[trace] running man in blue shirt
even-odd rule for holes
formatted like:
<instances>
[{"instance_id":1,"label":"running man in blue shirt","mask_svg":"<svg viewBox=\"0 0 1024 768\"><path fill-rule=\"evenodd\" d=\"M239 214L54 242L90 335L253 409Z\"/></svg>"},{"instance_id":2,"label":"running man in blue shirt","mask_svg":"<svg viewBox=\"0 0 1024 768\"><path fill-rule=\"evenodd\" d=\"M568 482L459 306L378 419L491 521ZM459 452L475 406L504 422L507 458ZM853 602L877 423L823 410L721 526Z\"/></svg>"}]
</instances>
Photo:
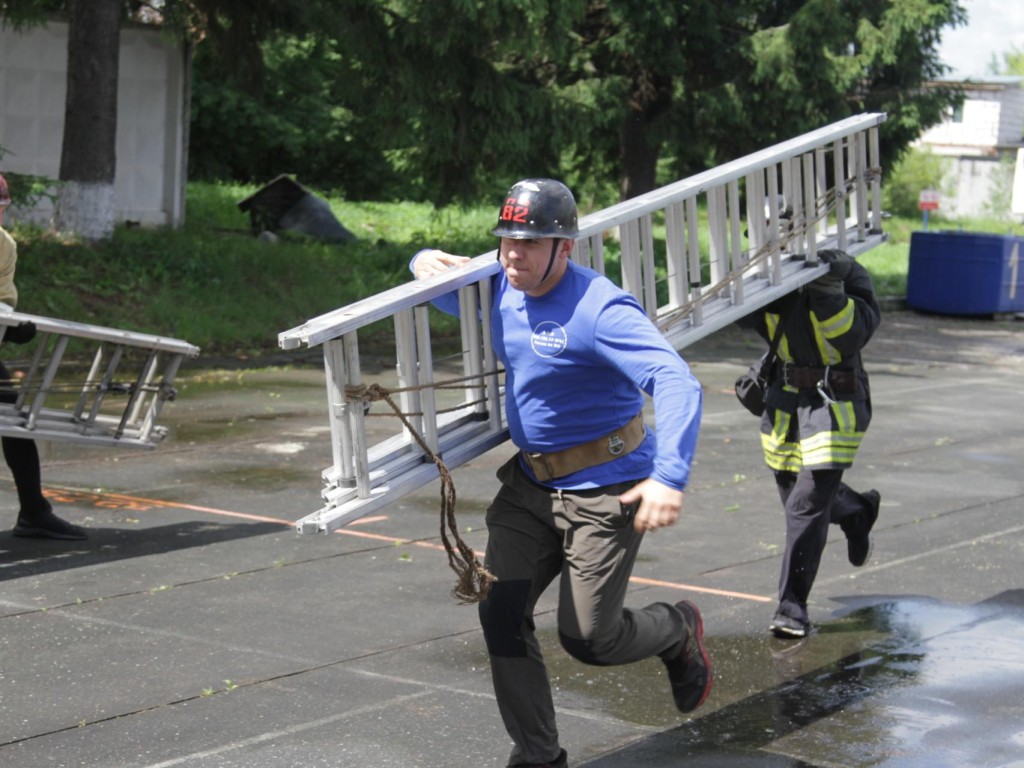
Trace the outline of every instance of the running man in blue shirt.
<instances>
[{"instance_id":1,"label":"running man in blue shirt","mask_svg":"<svg viewBox=\"0 0 1024 768\"><path fill-rule=\"evenodd\" d=\"M569 763L559 741L549 680L534 628L533 609L549 583L559 578L558 630L562 646L577 660L599 666L624 664L658 656L665 664L677 708L689 713L704 703L713 684L712 666L704 645L702 615L692 602L656 603L637 609L623 607L626 590L644 532L675 524L680 515L697 440L702 407L702 389L688 367L651 322L635 298L598 273L569 260L578 231L575 199L564 183L548 179L526 179L512 186L503 202L494 234L500 238L499 259L503 268L493 279L494 302L491 318L495 350L505 370L506 416L517 452L497 473L502 485L487 512L488 540L485 565L496 578L479 609L499 710L514 745L508 765L559 768ZM418 280L459 266L469 259L430 249L418 253L410 266ZM654 400L655 431L643 423L645 393ZM452 293L435 303L444 310L457 314L457 301Z\"/></svg>"}]
</instances>

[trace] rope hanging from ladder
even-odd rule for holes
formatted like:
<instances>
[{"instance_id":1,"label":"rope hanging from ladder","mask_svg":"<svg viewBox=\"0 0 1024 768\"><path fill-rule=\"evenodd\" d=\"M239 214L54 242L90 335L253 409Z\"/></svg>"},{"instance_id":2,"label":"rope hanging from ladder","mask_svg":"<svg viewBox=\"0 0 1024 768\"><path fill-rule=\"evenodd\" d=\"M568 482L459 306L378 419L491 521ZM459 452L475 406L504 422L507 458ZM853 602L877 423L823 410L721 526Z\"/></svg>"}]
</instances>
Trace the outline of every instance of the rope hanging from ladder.
<instances>
[{"instance_id":1,"label":"rope hanging from ladder","mask_svg":"<svg viewBox=\"0 0 1024 768\"><path fill-rule=\"evenodd\" d=\"M377 384L345 387L345 395L351 401L364 403L382 400L388 404L424 452L437 467L441 481L441 522L440 533L448 558L449 565L459 578L451 593L459 602L469 604L476 603L486 598L489 587L497 578L479 562L473 549L464 541L459 533L455 514L456 498L455 486L449 470L439 456L434 453L391 397L394 393L454 383L450 381L390 391ZM457 381L481 378L477 376Z\"/></svg>"}]
</instances>

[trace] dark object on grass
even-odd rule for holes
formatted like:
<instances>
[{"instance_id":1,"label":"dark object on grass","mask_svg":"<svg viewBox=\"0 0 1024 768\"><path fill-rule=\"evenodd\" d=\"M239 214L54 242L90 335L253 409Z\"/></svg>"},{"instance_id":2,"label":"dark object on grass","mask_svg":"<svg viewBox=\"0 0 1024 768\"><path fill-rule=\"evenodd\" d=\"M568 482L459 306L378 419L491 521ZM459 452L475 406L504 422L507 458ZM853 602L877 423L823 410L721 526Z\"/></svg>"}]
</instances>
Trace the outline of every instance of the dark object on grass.
<instances>
[{"instance_id":1,"label":"dark object on grass","mask_svg":"<svg viewBox=\"0 0 1024 768\"><path fill-rule=\"evenodd\" d=\"M246 198L238 203L239 210L250 213L251 226L254 235L281 230L295 231L326 242L344 243L356 240L356 236L342 225L334 215L328 203L310 192L295 180L285 175L280 175Z\"/></svg>"}]
</instances>

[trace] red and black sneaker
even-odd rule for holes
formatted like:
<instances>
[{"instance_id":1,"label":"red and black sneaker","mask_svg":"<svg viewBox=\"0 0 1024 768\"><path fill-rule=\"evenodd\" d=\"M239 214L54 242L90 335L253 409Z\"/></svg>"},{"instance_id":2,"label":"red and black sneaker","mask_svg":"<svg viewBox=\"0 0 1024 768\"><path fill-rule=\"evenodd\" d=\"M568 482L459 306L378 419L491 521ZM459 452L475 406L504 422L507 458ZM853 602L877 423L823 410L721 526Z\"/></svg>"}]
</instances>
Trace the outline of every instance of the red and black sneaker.
<instances>
[{"instance_id":1,"label":"red and black sneaker","mask_svg":"<svg viewBox=\"0 0 1024 768\"><path fill-rule=\"evenodd\" d=\"M683 615L685 632L681 650L677 656L662 660L667 669L673 695L677 708L684 713L692 712L702 705L710 693L713 683L713 674L711 662L703 641L703 621L699 610L693 603L683 600L675 605Z\"/></svg>"}]
</instances>

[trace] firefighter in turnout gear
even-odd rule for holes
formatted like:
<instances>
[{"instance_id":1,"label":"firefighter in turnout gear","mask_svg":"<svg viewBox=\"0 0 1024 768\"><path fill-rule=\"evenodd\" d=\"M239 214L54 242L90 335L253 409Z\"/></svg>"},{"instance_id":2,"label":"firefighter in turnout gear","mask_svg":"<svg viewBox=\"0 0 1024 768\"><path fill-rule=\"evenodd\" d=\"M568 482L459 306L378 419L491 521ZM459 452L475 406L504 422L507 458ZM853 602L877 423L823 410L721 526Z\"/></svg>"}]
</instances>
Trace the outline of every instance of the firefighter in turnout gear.
<instances>
[{"instance_id":1,"label":"firefighter in turnout gear","mask_svg":"<svg viewBox=\"0 0 1024 768\"><path fill-rule=\"evenodd\" d=\"M880 308L868 272L843 251L833 250L820 253L820 260L830 266L829 272L802 288L770 304L741 323L752 327L768 341L782 324L777 360L771 375L761 422L761 442L767 466L773 471L786 516L786 546L780 574L778 608L769 629L777 638L803 638L810 630L807 604L825 546L830 522L839 525L846 536L849 562L858 568L868 560L871 546L870 532L877 518L880 500L878 491L856 492L842 481L844 471L850 468L872 417L868 376L862 364L861 353L881 321Z\"/></svg>"}]
</instances>

